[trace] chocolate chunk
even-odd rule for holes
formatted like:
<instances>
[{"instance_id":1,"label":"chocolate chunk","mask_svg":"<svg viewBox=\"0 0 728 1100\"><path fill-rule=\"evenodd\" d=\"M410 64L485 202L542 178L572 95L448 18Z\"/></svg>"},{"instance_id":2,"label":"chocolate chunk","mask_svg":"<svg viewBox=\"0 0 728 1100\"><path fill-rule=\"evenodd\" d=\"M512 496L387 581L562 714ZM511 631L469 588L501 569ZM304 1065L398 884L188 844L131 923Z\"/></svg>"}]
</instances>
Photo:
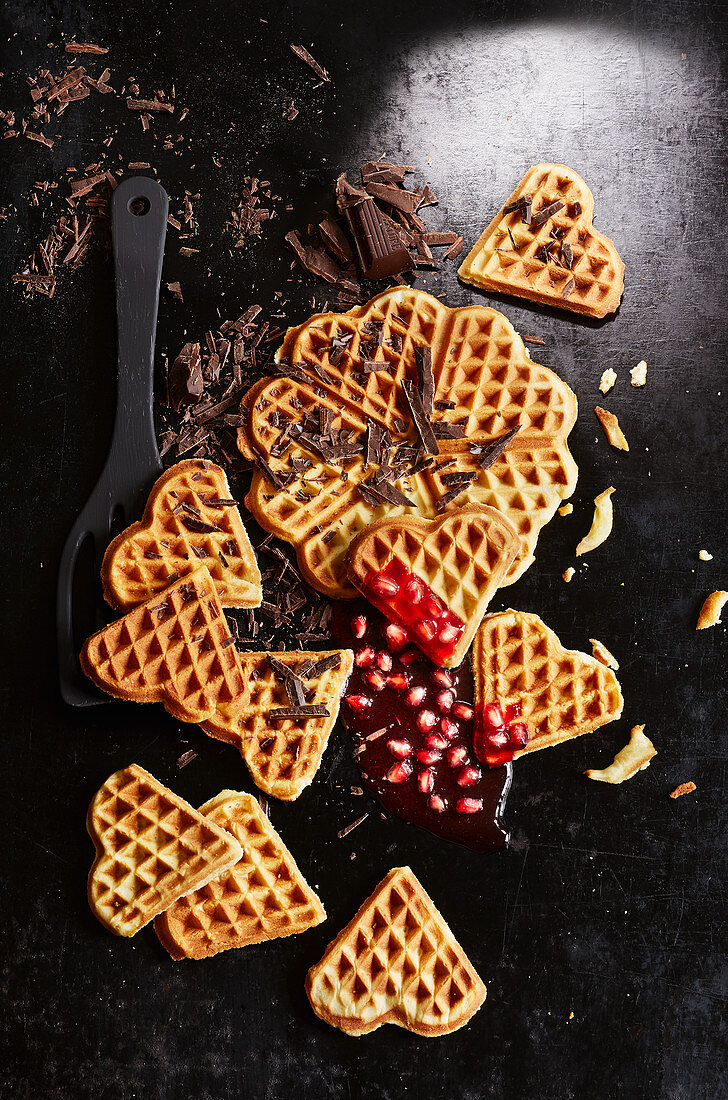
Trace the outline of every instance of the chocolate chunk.
<instances>
[{"instance_id":1,"label":"chocolate chunk","mask_svg":"<svg viewBox=\"0 0 728 1100\"><path fill-rule=\"evenodd\" d=\"M304 674L300 668L299 673L309 679L319 678L325 671L339 668L341 663L341 656L338 652L327 656L314 663L308 672Z\"/></svg>"},{"instance_id":2,"label":"chocolate chunk","mask_svg":"<svg viewBox=\"0 0 728 1100\"><path fill-rule=\"evenodd\" d=\"M436 422L432 424L433 431L437 439L458 439L465 437L465 431L463 426L459 424L440 422Z\"/></svg>"},{"instance_id":3,"label":"chocolate chunk","mask_svg":"<svg viewBox=\"0 0 728 1100\"><path fill-rule=\"evenodd\" d=\"M561 247L561 257L565 266L570 269L573 267L574 259L573 249L568 242L564 242Z\"/></svg>"},{"instance_id":4,"label":"chocolate chunk","mask_svg":"<svg viewBox=\"0 0 728 1100\"><path fill-rule=\"evenodd\" d=\"M269 713L269 719L273 721L288 719L295 719L300 718L307 719L313 717L329 717L330 713L325 705L317 704L306 704L299 706L283 707L271 709Z\"/></svg>"},{"instance_id":5,"label":"chocolate chunk","mask_svg":"<svg viewBox=\"0 0 728 1100\"><path fill-rule=\"evenodd\" d=\"M499 458L510 442L520 430L520 424L514 428L510 430L501 437L487 445L476 458L476 460L481 469L488 469Z\"/></svg>"},{"instance_id":6,"label":"chocolate chunk","mask_svg":"<svg viewBox=\"0 0 728 1100\"><path fill-rule=\"evenodd\" d=\"M560 201L556 201L543 207L532 217L531 224L533 228L538 228L546 222L552 216L564 208L564 202Z\"/></svg>"},{"instance_id":7,"label":"chocolate chunk","mask_svg":"<svg viewBox=\"0 0 728 1100\"><path fill-rule=\"evenodd\" d=\"M415 361L417 372L418 389L425 415L429 418L432 414L435 388L432 360L432 351L430 347L415 347Z\"/></svg>"},{"instance_id":8,"label":"chocolate chunk","mask_svg":"<svg viewBox=\"0 0 728 1100\"><path fill-rule=\"evenodd\" d=\"M183 516L182 521L183 525L190 530L199 533L209 533L218 532L222 530L219 526L206 523L191 516Z\"/></svg>"},{"instance_id":9,"label":"chocolate chunk","mask_svg":"<svg viewBox=\"0 0 728 1100\"><path fill-rule=\"evenodd\" d=\"M361 175L363 183L402 184L405 180L406 173L414 171L413 166L398 166L382 160L374 162L369 162L361 166Z\"/></svg>"},{"instance_id":10,"label":"chocolate chunk","mask_svg":"<svg viewBox=\"0 0 728 1100\"><path fill-rule=\"evenodd\" d=\"M396 275L412 268L412 261L408 250L401 242L388 224L371 197L366 200L346 207L344 213L350 230L354 238L358 265L363 276L368 279L379 279Z\"/></svg>"},{"instance_id":11,"label":"chocolate chunk","mask_svg":"<svg viewBox=\"0 0 728 1100\"><path fill-rule=\"evenodd\" d=\"M364 184L366 191L374 197L407 214L414 214L419 204L420 197L417 193L409 191L394 185L372 182Z\"/></svg>"},{"instance_id":12,"label":"chocolate chunk","mask_svg":"<svg viewBox=\"0 0 728 1100\"><path fill-rule=\"evenodd\" d=\"M439 446L432 427L425 413L420 396L413 382L404 379L403 388L416 430L427 454L439 454Z\"/></svg>"},{"instance_id":13,"label":"chocolate chunk","mask_svg":"<svg viewBox=\"0 0 728 1100\"><path fill-rule=\"evenodd\" d=\"M178 412L183 405L193 405L199 403L204 393L204 383L201 366L200 345L192 342L186 343L174 361L169 372L169 396L174 409Z\"/></svg>"},{"instance_id":14,"label":"chocolate chunk","mask_svg":"<svg viewBox=\"0 0 728 1100\"><path fill-rule=\"evenodd\" d=\"M353 253L347 237L339 225L328 213L319 224L319 228L323 242L326 246L343 265L352 261Z\"/></svg>"}]
</instances>

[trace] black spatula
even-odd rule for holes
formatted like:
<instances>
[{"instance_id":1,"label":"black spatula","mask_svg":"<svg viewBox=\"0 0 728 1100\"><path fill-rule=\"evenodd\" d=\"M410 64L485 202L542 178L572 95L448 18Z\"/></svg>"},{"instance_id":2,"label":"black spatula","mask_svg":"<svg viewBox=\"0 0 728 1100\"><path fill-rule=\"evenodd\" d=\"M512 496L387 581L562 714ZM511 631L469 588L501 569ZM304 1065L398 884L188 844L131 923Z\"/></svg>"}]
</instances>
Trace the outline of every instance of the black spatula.
<instances>
[{"instance_id":1,"label":"black spatula","mask_svg":"<svg viewBox=\"0 0 728 1100\"><path fill-rule=\"evenodd\" d=\"M57 634L60 687L63 698L70 705L85 706L111 701L83 677L77 657L84 638L109 620L109 610L102 600L99 573L102 557L111 537L141 514L147 492L163 468L155 439L152 409L154 349L161 273L168 212L168 196L158 183L145 177L125 179L115 190L112 200L112 230L116 291L118 339L118 386L116 416L110 451L101 476L66 541L60 563L57 597Z\"/></svg>"}]
</instances>

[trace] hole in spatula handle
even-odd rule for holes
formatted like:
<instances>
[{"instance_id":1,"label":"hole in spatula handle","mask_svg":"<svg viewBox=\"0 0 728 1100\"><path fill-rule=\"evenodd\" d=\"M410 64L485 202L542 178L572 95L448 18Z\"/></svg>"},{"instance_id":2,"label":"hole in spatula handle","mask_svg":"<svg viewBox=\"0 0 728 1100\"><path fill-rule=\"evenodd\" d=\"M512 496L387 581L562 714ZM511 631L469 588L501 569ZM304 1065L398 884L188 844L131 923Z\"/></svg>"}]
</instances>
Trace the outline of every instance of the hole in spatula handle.
<instances>
[{"instance_id":1,"label":"hole in spatula handle","mask_svg":"<svg viewBox=\"0 0 728 1100\"><path fill-rule=\"evenodd\" d=\"M139 196L129 200L127 207L130 213L140 218L149 212L151 205L149 199L143 196Z\"/></svg>"}]
</instances>

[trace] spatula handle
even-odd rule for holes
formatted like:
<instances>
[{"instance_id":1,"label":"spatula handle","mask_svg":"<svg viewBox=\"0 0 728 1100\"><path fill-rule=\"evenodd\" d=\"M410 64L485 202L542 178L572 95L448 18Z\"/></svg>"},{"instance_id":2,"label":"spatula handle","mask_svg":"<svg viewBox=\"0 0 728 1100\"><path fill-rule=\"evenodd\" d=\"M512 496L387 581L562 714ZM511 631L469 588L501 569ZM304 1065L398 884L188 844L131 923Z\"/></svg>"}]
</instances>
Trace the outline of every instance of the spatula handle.
<instances>
[{"instance_id":1,"label":"spatula handle","mask_svg":"<svg viewBox=\"0 0 728 1100\"><path fill-rule=\"evenodd\" d=\"M146 490L150 482L162 469L155 438L152 409L154 352L160 283L168 214L168 196L158 182L138 175L123 181L115 190L112 202L112 228L117 308L118 342L118 395L112 454L118 461L117 470L127 470L142 490Z\"/></svg>"}]
</instances>

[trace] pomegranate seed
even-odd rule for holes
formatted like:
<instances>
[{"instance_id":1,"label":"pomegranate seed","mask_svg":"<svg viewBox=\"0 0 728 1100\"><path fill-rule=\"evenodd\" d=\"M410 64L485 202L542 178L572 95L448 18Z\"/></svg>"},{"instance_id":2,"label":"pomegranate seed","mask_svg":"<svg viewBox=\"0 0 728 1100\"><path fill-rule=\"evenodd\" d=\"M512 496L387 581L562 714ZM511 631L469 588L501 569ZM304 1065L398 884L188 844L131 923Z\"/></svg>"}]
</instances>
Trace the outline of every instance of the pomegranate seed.
<instances>
[{"instance_id":1,"label":"pomegranate seed","mask_svg":"<svg viewBox=\"0 0 728 1100\"><path fill-rule=\"evenodd\" d=\"M410 681L407 674L401 672L392 674L387 677L387 682L389 687L397 691L401 691L406 690L409 686Z\"/></svg>"},{"instance_id":2,"label":"pomegranate seed","mask_svg":"<svg viewBox=\"0 0 728 1100\"><path fill-rule=\"evenodd\" d=\"M418 659L420 655L419 651L415 649L411 649L403 652L399 655L399 660L402 665L408 666Z\"/></svg>"},{"instance_id":3,"label":"pomegranate seed","mask_svg":"<svg viewBox=\"0 0 728 1100\"><path fill-rule=\"evenodd\" d=\"M456 778L458 785L462 787L469 787L478 782L481 777L481 773L479 769L473 766L469 766L462 769Z\"/></svg>"},{"instance_id":4,"label":"pomegranate seed","mask_svg":"<svg viewBox=\"0 0 728 1100\"><path fill-rule=\"evenodd\" d=\"M417 716L416 722L418 729L422 732L428 732L433 729L437 721L436 715L432 711L426 710L421 710Z\"/></svg>"},{"instance_id":5,"label":"pomegranate seed","mask_svg":"<svg viewBox=\"0 0 728 1100\"><path fill-rule=\"evenodd\" d=\"M374 593L388 599L396 596L399 590L399 584L390 578L380 575L373 577L369 583Z\"/></svg>"},{"instance_id":6,"label":"pomegranate seed","mask_svg":"<svg viewBox=\"0 0 728 1100\"><path fill-rule=\"evenodd\" d=\"M441 751L447 748L448 744L447 740L436 734L430 734L426 739L426 743L428 748Z\"/></svg>"},{"instance_id":7,"label":"pomegranate seed","mask_svg":"<svg viewBox=\"0 0 728 1100\"><path fill-rule=\"evenodd\" d=\"M438 631L438 636L441 643L448 645L456 641L462 631L457 627L451 624L442 624Z\"/></svg>"},{"instance_id":8,"label":"pomegranate seed","mask_svg":"<svg viewBox=\"0 0 728 1100\"><path fill-rule=\"evenodd\" d=\"M447 762L451 767L455 767L463 765L467 762L468 756L466 746L454 746L448 749L446 756Z\"/></svg>"},{"instance_id":9,"label":"pomegranate seed","mask_svg":"<svg viewBox=\"0 0 728 1100\"><path fill-rule=\"evenodd\" d=\"M520 717L521 713L521 705L518 701L517 703L506 705L503 711L504 715L504 720L506 724L510 724L515 719Z\"/></svg>"},{"instance_id":10,"label":"pomegranate seed","mask_svg":"<svg viewBox=\"0 0 728 1100\"><path fill-rule=\"evenodd\" d=\"M455 698L453 690L442 690L436 697L436 703L441 712L446 713L451 710Z\"/></svg>"},{"instance_id":11,"label":"pomegranate seed","mask_svg":"<svg viewBox=\"0 0 728 1100\"><path fill-rule=\"evenodd\" d=\"M452 713L459 718L466 721L472 720L474 713L473 707L463 702L456 702L452 709Z\"/></svg>"},{"instance_id":12,"label":"pomegranate seed","mask_svg":"<svg viewBox=\"0 0 728 1100\"><path fill-rule=\"evenodd\" d=\"M483 807L483 803L481 799L475 799L466 797L458 800L455 807L457 812L463 814L472 814L482 811Z\"/></svg>"},{"instance_id":13,"label":"pomegranate seed","mask_svg":"<svg viewBox=\"0 0 728 1100\"><path fill-rule=\"evenodd\" d=\"M446 801L438 795L432 795L429 800L428 805L431 810L436 813L443 813L447 806Z\"/></svg>"},{"instance_id":14,"label":"pomegranate seed","mask_svg":"<svg viewBox=\"0 0 728 1100\"><path fill-rule=\"evenodd\" d=\"M504 716L499 703L488 703L484 709L484 723L488 726L496 728L502 728L504 724Z\"/></svg>"},{"instance_id":15,"label":"pomegranate seed","mask_svg":"<svg viewBox=\"0 0 728 1100\"><path fill-rule=\"evenodd\" d=\"M387 682L384 676L377 670L371 670L366 674L365 678L368 684L377 692L382 691L385 687Z\"/></svg>"},{"instance_id":16,"label":"pomegranate seed","mask_svg":"<svg viewBox=\"0 0 728 1100\"><path fill-rule=\"evenodd\" d=\"M417 760L421 763L429 766L438 762L441 758L441 754L438 752L431 749L425 749L423 750L418 750L416 754Z\"/></svg>"},{"instance_id":17,"label":"pomegranate seed","mask_svg":"<svg viewBox=\"0 0 728 1100\"><path fill-rule=\"evenodd\" d=\"M436 619L440 617L445 610L445 605L439 598L432 593L429 593L423 602L423 611L431 618Z\"/></svg>"},{"instance_id":18,"label":"pomegranate seed","mask_svg":"<svg viewBox=\"0 0 728 1100\"><path fill-rule=\"evenodd\" d=\"M502 730L494 730L486 733L485 738L489 746L495 749L502 749L509 745L509 738L507 733Z\"/></svg>"},{"instance_id":19,"label":"pomegranate seed","mask_svg":"<svg viewBox=\"0 0 728 1100\"><path fill-rule=\"evenodd\" d=\"M361 615L353 619L350 624L353 633L356 638L361 639L365 634L367 627L367 620L365 616Z\"/></svg>"},{"instance_id":20,"label":"pomegranate seed","mask_svg":"<svg viewBox=\"0 0 728 1100\"><path fill-rule=\"evenodd\" d=\"M386 777L388 781L396 784L404 782L411 774L412 770L411 766L408 762L404 761L392 766L387 773Z\"/></svg>"},{"instance_id":21,"label":"pomegranate seed","mask_svg":"<svg viewBox=\"0 0 728 1100\"><path fill-rule=\"evenodd\" d=\"M509 735L511 743L516 750L524 748L528 742L529 738L529 732L527 726L522 722L514 722L509 728Z\"/></svg>"},{"instance_id":22,"label":"pomegranate seed","mask_svg":"<svg viewBox=\"0 0 728 1100\"><path fill-rule=\"evenodd\" d=\"M374 659L374 651L372 647L368 646L362 648L356 653L355 662L358 667L367 667L371 665Z\"/></svg>"},{"instance_id":23,"label":"pomegranate seed","mask_svg":"<svg viewBox=\"0 0 728 1100\"><path fill-rule=\"evenodd\" d=\"M443 718L440 722L440 727L445 737L451 740L458 734L458 726L453 721L448 718Z\"/></svg>"},{"instance_id":24,"label":"pomegranate seed","mask_svg":"<svg viewBox=\"0 0 728 1100\"><path fill-rule=\"evenodd\" d=\"M418 579L413 577L408 582L404 590L404 597L412 604L417 604L422 600L424 593L424 586Z\"/></svg>"},{"instance_id":25,"label":"pomegranate seed","mask_svg":"<svg viewBox=\"0 0 728 1100\"><path fill-rule=\"evenodd\" d=\"M404 700L407 705L412 707L417 706L423 701L426 693L426 687L419 685L410 689L405 696Z\"/></svg>"},{"instance_id":26,"label":"pomegranate seed","mask_svg":"<svg viewBox=\"0 0 728 1100\"><path fill-rule=\"evenodd\" d=\"M386 636L389 647L393 652L397 652L404 648L409 639L408 633L402 627L397 624L390 623L386 629Z\"/></svg>"},{"instance_id":27,"label":"pomegranate seed","mask_svg":"<svg viewBox=\"0 0 728 1100\"><path fill-rule=\"evenodd\" d=\"M444 688L450 688L453 684L453 679L450 673L443 669L437 669L432 672L431 678L434 683Z\"/></svg>"},{"instance_id":28,"label":"pomegranate seed","mask_svg":"<svg viewBox=\"0 0 728 1100\"><path fill-rule=\"evenodd\" d=\"M403 759L411 755L411 746L407 741L391 739L387 744L387 748L392 755L400 759Z\"/></svg>"},{"instance_id":29,"label":"pomegranate seed","mask_svg":"<svg viewBox=\"0 0 728 1100\"><path fill-rule=\"evenodd\" d=\"M344 700L355 713L362 713L370 708L372 704L372 699L360 694L358 695L348 695Z\"/></svg>"},{"instance_id":30,"label":"pomegranate seed","mask_svg":"<svg viewBox=\"0 0 728 1100\"><path fill-rule=\"evenodd\" d=\"M436 634L436 623L431 619L420 619L415 622L414 627L415 632L426 642L432 641Z\"/></svg>"},{"instance_id":31,"label":"pomegranate seed","mask_svg":"<svg viewBox=\"0 0 728 1100\"><path fill-rule=\"evenodd\" d=\"M421 793L426 794L432 791L434 784L434 772L428 768L418 773L417 780L418 787Z\"/></svg>"},{"instance_id":32,"label":"pomegranate seed","mask_svg":"<svg viewBox=\"0 0 728 1100\"><path fill-rule=\"evenodd\" d=\"M376 654L375 663L379 669L385 672L391 671L392 667L392 658L391 654L385 651L380 651Z\"/></svg>"}]
</instances>

